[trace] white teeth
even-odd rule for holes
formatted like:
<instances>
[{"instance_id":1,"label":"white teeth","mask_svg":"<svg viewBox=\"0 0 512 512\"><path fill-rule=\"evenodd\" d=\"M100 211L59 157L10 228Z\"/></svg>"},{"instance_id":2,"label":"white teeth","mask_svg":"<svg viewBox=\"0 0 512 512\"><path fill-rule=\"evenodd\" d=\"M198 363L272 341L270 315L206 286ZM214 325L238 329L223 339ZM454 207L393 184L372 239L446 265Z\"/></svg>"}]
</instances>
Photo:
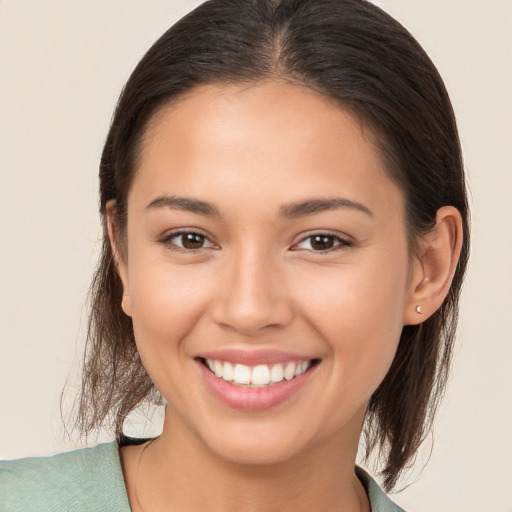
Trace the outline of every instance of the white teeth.
<instances>
[{"instance_id":1,"label":"white teeth","mask_svg":"<svg viewBox=\"0 0 512 512\"><path fill-rule=\"evenodd\" d=\"M218 377L222 377L223 375L223 365L221 361L216 360L214 361L213 362L213 370L216 376Z\"/></svg>"},{"instance_id":2,"label":"white teeth","mask_svg":"<svg viewBox=\"0 0 512 512\"><path fill-rule=\"evenodd\" d=\"M274 365L273 365L270 371L270 378L271 382L275 383L280 382L283 380L284 376L283 368L281 364L276 364Z\"/></svg>"},{"instance_id":3,"label":"white teeth","mask_svg":"<svg viewBox=\"0 0 512 512\"><path fill-rule=\"evenodd\" d=\"M237 364L234 369L234 373L233 378L234 382L238 384L251 384L251 370L247 365Z\"/></svg>"},{"instance_id":4,"label":"white teeth","mask_svg":"<svg viewBox=\"0 0 512 512\"><path fill-rule=\"evenodd\" d=\"M295 367L296 367L295 363L288 363L284 371L284 377L286 380L290 380L294 378L295 371Z\"/></svg>"},{"instance_id":5,"label":"white teeth","mask_svg":"<svg viewBox=\"0 0 512 512\"><path fill-rule=\"evenodd\" d=\"M252 368L246 365L240 364L233 365L232 363L219 361L219 360L206 359L206 363L208 367L216 376L226 381L230 381L238 385L245 385L257 387L261 387L271 385L283 381L283 379L290 380L303 374L311 365L311 361L280 363L271 366L262 364Z\"/></svg>"},{"instance_id":6,"label":"white teeth","mask_svg":"<svg viewBox=\"0 0 512 512\"><path fill-rule=\"evenodd\" d=\"M234 369L230 362L224 362L223 367L223 373L222 378L227 381L231 381L234 380Z\"/></svg>"},{"instance_id":7,"label":"white teeth","mask_svg":"<svg viewBox=\"0 0 512 512\"><path fill-rule=\"evenodd\" d=\"M259 365L254 367L252 371L252 375L251 380L253 385L268 385L271 379L270 373L269 369L267 365Z\"/></svg>"}]
</instances>

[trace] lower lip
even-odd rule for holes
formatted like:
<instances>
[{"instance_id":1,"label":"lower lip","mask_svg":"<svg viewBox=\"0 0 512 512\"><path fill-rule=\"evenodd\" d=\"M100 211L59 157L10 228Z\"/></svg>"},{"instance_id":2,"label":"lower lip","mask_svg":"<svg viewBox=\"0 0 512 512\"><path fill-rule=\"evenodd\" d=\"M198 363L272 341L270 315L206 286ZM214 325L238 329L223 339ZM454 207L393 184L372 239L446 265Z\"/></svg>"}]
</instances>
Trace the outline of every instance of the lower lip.
<instances>
[{"instance_id":1,"label":"lower lip","mask_svg":"<svg viewBox=\"0 0 512 512\"><path fill-rule=\"evenodd\" d=\"M198 364L208 387L215 397L228 406L235 409L250 411L254 411L268 409L276 406L289 399L303 387L307 382L316 368L316 365L303 374L288 381L284 380L267 387L257 388L238 386L217 377L198 360Z\"/></svg>"}]
</instances>

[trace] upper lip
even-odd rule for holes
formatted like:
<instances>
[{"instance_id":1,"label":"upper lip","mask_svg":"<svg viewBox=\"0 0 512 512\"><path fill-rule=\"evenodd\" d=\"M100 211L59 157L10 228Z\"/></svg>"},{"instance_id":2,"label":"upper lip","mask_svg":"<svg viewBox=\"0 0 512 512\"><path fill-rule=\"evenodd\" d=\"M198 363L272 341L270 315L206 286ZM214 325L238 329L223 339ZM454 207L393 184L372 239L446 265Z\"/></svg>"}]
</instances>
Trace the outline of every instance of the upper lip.
<instances>
[{"instance_id":1,"label":"upper lip","mask_svg":"<svg viewBox=\"0 0 512 512\"><path fill-rule=\"evenodd\" d=\"M313 360L312 356L306 356L294 353L271 349L258 349L246 350L245 349L219 349L200 353L197 357L228 362L235 364L243 364L249 366L255 366L261 364L271 364Z\"/></svg>"}]
</instances>

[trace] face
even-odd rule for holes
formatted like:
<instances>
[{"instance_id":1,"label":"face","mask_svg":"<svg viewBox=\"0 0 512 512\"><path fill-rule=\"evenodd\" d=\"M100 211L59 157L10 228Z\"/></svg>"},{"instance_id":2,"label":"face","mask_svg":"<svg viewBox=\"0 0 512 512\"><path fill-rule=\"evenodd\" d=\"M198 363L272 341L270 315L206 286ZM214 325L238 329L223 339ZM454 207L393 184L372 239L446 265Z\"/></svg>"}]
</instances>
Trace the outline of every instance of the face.
<instances>
[{"instance_id":1,"label":"face","mask_svg":"<svg viewBox=\"0 0 512 512\"><path fill-rule=\"evenodd\" d=\"M410 301L410 261L405 227L403 194L385 173L383 165L361 123L322 96L305 88L275 83L263 83L250 86L210 86L198 88L158 113L144 138L139 167L128 198L127 247L119 263L124 286L123 309L132 317L136 341L144 366L168 404L168 416L214 454L242 463L269 463L284 460L326 443L356 445L368 400L390 368Z\"/></svg>"}]
</instances>

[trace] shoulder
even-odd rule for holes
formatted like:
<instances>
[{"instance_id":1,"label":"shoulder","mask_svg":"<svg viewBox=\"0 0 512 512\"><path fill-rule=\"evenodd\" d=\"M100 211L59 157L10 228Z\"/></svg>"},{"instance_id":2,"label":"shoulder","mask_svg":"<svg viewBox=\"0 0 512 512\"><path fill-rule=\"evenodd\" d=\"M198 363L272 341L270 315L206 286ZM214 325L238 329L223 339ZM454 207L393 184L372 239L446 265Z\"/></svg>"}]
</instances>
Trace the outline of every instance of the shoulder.
<instances>
[{"instance_id":1,"label":"shoulder","mask_svg":"<svg viewBox=\"0 0 512 512\"><path fill-rule=\"evenodd\" d=\"M37 457L8 461L0 461L0 508L1 512L60 511L70 510L79 511L92 511L101 509L119 512L129 512L130 508L122 474L117 443L113 442L47 457Z\"/></svg>"},{"instance_id":2,"label":"shoulder","mask_svg":"<svg viewBox=\"0 0 512 512\"><path fill-rule=\"evenodd\" d=\"M391 500L379 486L377 483L365 470L360 467L356 466L356 473L359 479L363 483L369 498L372 512L405 512L402 508L395 504Z\"/></svg>"}]
</instances>

